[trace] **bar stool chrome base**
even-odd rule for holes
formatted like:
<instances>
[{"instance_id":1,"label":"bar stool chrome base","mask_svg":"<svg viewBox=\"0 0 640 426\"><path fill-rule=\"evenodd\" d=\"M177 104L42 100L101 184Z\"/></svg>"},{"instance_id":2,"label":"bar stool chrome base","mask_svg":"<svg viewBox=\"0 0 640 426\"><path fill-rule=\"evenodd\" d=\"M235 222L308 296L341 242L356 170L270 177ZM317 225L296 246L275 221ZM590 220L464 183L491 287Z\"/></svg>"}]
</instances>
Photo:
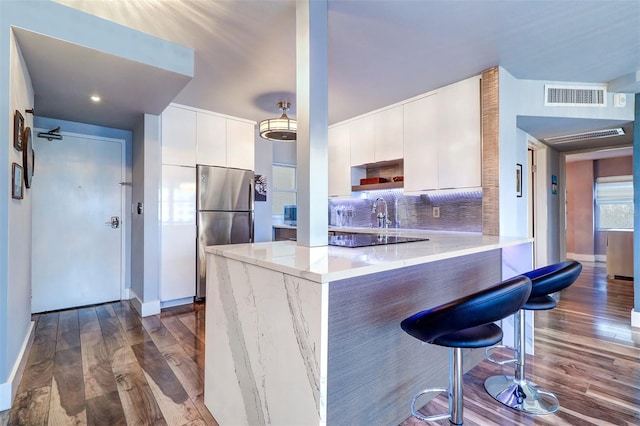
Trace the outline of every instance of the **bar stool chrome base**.
<instances>
[{"instance_id":1,"label":"bar stool chrome base","mask_svg":"<svg viewBox=\"0 0 640 426\"><path fill-rule=\"evenodd\" d=\"M417 418L420 420L427 422L449 419L451 417L451 413L449 412L441 414L437 414L428 416L424 416L419 413L415 407L415 405L419 397L428 393L437 393L446 392L449 390L445 388L429 388L423 390L414 396L411 402L411 406L410 408L412 416Z\"/></svg>"},{"instance_id":2,"label":"bar stool chrome base","mask_svg":"<svg viewBox=\"0 0 640 426\"><path fill-rule=\"evenodd\" d=\"M528 414L541 415L550 414L556 412L559 408L559 402L556 396L552 393L541 389L537 386L525 380L516 380L514 376L499 375L490 377L484 382L485 389L494 399L511 408Z\"/></svg>"}]
</instances>

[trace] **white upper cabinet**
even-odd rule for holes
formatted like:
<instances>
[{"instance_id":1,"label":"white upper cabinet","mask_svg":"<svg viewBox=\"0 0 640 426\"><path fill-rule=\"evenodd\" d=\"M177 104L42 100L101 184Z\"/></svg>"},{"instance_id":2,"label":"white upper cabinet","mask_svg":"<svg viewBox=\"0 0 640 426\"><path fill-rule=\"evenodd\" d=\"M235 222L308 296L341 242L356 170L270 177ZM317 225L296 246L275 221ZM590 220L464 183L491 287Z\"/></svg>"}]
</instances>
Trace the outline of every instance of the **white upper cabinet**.
<instances>
[{"instance_id":1,"label":"white upper cabinet","mask_svg":"<svg viewBox=\"0 0 640 426\"><path fill-rule=\"evenodd\" d=\"M481 153L481 122L480 77L476 76L445 87L438 90L438 102L439 144L438 152L439 164L439 189L478 187L482 186L481 179L482 168Z\"/></svg>"},{"instance_id":2,"label":"white upper cabinet","mask_svg":"<svg viewBox=\"0 0 640 426\"><path fill-rule=\"evenodd\" d=\"M328 192L329 196L350 196L351 190L350 147L350 127L348 122L328 129Z\"/></svg>"},{"instance_id":3,"label":"white upper cabinet","mask_svg":"<svg viewBox=\"0 0 640 426\"><path fill-rule=\"evenodd\" d=\"M215 115L197 112L197 164L201 164L215 166L226 166L227 151L226 144L226 119Z\"/></svg>"},{"instance_id":4,"label":"white upper cabinet","mask_svg":"<svg viewBox=\"0 0 640 426\"><path fill-rule=\"evenodd\" d=\"M192 110L182 108L170 105L161 115L162 164L190 166L194 166L196 162L196 112Z\"/></svg>"},{"instance_id":5,"label":"white upper cabinet","mask_svg":"<svg viewBox=\"0 0 640 426\"><path fill-rule=\"evenodd\" d=\"M438 98L437 94L433 94L411 102L404 105L404 192L420 191L438 189L438 122L437 118Z\"/></svg>"},{"instance_id":6,"label":"white upper cabinet","mask_svg":"<svg viewBox=\"0 0 640 426\"><path fill-rule=\"evenodd\" d=\"M251 123L229 119L227 121L227 167L254 170L255 132L255 125Z\"/></svg>"},{"instance_id":7,"label":"white upper cabinet","mask_svg":"<svg viewBox=\"0 0 640 426\"><path fill-rule=\"evenodd\" d=\"M403 151L403 106L400 105L395 107L381 111L373 115L374 121L374 152L375 162L395 160L402 159L404 154Z\"/></svg>"},{"instance_id":8,"label":"white upper cabinet","mask_svg":"<svg viewBox=\"0 0 640 426\"><path fill-rule=\"evenodd\" d=\"M374 118L372 114L352 121L350 123L351 132L350 157L350 162L351 166L358 166L375 162L374 128Z\"/></svg>"},{"instance_id":9,"label":"white upper cabinet","mask_svg":"<svg viewBox=\"0 0 640 426\"><path fill-rule=\"evenodd\" d=\"M161 118L162 128L162 163L167 164L194 167L199 164L254 170L255 157L255 122L239 119L189 107L170 105L162 114Z\"/></svg>"}]
</instances>

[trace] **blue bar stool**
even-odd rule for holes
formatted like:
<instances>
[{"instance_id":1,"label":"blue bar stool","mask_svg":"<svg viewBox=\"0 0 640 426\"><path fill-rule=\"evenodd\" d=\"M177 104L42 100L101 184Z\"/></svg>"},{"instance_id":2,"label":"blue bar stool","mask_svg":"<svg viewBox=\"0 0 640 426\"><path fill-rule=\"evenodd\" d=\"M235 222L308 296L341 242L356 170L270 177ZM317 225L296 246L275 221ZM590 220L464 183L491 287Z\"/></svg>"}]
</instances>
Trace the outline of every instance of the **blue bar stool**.
<instances>
[{"instance_id":1,"label":"blue bar stool","mask_svg":"<svg viewBox=\"0 0 640 426\"><path fill-rule=\"evenodd\" d=\"M532 281L532 291L525 305L514 316L514 329L515 359L499 362L491 357L490 352L492 348L487 350L487 359L495 363L502 364L509 362L515 362L515 371L514 376L500 375L489 377L484 384L486 391L495 399L513 409L530 414L551 414L559 409L559 401L553 393L544 390L527 380L525 376L525 310L547 310L555 308L557 303L550 295L565 288L575 282L582 270L582 265L575 261L566 261L537 269L523 274Z\"/></svg>"},{"instance_id":2,"label":"blue bar stool","mask_svg":"<svg viewBox=\"0 0 640 426\"><path fill-rule=\"evenodd\" d=\"M519 276L502 282L493 287L413 315L401 321L401 328L412 336L424 342L449 348L449 388L431 388L423 390L414 396L411 402L411 414L422 421L433 421L447 419L454 425L463 425L463 364L462 349L492 346L499 342L503 336L501 328L493 322L504 318L517 312L528 299L531 289L531 282L527 277ZM448 391L449 413L426 416L418 414L415 405L418 398L426 393Z\"/></svg>"}]
</instances>

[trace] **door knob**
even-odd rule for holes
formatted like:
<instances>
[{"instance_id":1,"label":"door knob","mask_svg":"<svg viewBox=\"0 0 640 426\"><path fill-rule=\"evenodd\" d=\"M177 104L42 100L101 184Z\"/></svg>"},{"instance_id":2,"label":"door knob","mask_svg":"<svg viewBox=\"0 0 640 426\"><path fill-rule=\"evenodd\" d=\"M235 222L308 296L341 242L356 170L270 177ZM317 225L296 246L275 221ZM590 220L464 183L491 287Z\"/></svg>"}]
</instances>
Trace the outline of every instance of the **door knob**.
<instances>
[{"instance_id":1,"label":"door knob","mask_svg":"<svg viewBox=\"0 0 640 426\"><path fill-rule=\"evenodd\" d=\"M106 222L105 225L109 226L114 229L120 228L119 227L120 224L119 217L115 216L112 216L110 221Z\"/></svg>"}]
</instances>

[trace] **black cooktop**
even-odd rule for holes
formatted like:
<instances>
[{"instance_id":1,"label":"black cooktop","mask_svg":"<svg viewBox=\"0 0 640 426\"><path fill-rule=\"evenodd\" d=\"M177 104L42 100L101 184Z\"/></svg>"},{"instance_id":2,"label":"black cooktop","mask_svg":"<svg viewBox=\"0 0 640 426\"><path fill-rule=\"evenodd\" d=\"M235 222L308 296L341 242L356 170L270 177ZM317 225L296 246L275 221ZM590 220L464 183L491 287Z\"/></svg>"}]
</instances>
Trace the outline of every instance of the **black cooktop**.
<instances>
[{"instance_id":1,"label":"black cooktop","mask_svg":"<svg viewBox=\"0 0 640 426\"><path fill-rule=\"evenodd\" d=\"M356 233L348 234L329 236L328 245L353 248L371 246L392 244L422 241L428 241L428 238L405 237L399 236L380 234Z\"/></svg>"}]
</instances>

